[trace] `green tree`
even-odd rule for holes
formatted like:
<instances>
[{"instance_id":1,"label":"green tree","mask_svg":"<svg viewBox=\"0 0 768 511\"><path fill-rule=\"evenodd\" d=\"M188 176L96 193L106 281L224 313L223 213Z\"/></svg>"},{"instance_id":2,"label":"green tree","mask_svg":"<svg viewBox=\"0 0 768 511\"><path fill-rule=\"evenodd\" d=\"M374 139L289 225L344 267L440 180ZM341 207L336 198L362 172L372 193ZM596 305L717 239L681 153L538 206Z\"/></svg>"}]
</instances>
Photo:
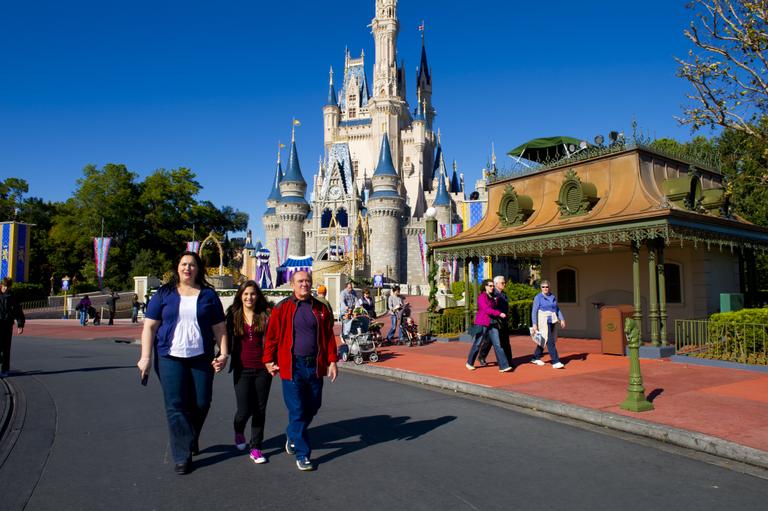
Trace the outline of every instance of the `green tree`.
<instances>
[{"instance_id":1,"label":"green tree","mask_svg":"<svg viewBox=\"0 0 768 511\"><path fill-rule=\"evenodd\" d=\"M26 180L20 178L10 177L0 182L0 221L8 221L16 219L16 210L21 207L24 194L28 192L28 184Z\"/></svg>"},{"instance_id":2,"label":"green tree","mask_svg":"<svg viewBox=\"0 0 768 511\"><path fill-rule=\"evenodd\" d=\"M693 86L693 92L687 96L693 103L684 109L684 116L679 119L682 123L691 125L694 130L704 127L720 127L729 128L762 139L768 139L768 134L761 120L768 112L768 81L765 76L768 65L768 2L761 0L692 0L688 6L694 13L694 19L684 34L694 44L686 59L676 59L679 65L678 74Z\"/></svg>"}]
</instances>

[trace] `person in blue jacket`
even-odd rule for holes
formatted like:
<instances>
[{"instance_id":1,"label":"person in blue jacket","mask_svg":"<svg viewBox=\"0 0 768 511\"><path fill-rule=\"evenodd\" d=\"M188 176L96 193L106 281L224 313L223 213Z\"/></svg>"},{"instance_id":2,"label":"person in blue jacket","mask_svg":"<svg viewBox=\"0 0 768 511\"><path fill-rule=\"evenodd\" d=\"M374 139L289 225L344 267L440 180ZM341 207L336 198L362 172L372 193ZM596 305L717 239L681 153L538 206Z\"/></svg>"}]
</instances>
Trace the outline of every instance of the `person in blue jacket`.
<instances>
[{"instance_id":1,"label":"person in blue jacket","mask_svg":"<svg viewBox=\"0 0 768 511\"><path fill-rule=\"evenodd\" d=\"M542 280L540 285L541 291L534 299L532 309L532 334L540 333L546 343L547 349L554 369L560 369L564 368L564 364L560 361L556 346L558 327L565 328L565 319L558 305L555 295L551 293L550 282L547 280ZM541 360L544 350L542 345L538 344L533 355L532 363L541 366L546 364Z\"/></svg>"},{"instance_id":2,"label":"person in blue jacket","mask_svg":"<svg viewBox=\"0 0 768 511\"><path fill-rule=\"evenodd\" d=\"M154 352L155 368L162 387L170 436L170 445L176 473L182 475L191 472L192 456L198 453L200 433L211 404L214 372L220 372L226 365L229 354L224 310L218 295L206 279L204 264L197 253L186 251L178 256L174 265L174 273L169 283L163 285L151 299L147 307L141 341L141 357L137 364L143 382L148 377ZM220 351L214 354L217 343Z\"/></svg>"}]
</instances>

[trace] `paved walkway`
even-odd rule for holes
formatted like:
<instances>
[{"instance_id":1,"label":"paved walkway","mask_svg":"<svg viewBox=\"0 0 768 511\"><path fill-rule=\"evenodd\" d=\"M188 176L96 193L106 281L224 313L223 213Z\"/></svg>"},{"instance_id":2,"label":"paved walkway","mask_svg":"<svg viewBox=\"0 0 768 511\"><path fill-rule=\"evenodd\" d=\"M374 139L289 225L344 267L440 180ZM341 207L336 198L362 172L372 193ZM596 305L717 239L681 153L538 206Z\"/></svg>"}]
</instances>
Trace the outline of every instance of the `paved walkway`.
<instances>
[{"instance_id":1,"label":"paved walkway","mask_svg":"<svg viewBox=\"0 0 768 511\"><path fill-rule=\"evenodd\" d=\"M617 406L625 399L628 380L628 358L600 354L600 341L560 338L558 348L566 369L554 370L549 364L542 367L529 363L534 346L528 337L512 337L511 341L516 369L513 373L500 374L495 364L469 372L464 366L469 345L465 343L433 343L419 347L385 347L381 349L379 362L356 366L350 362L342 365L345 370L361 371L455 390L651 437L733 459L768 468L768 374L748 371L685 364L661 360L642 360L641 365L646 393L654 404L655 410L641 413L626 412ZM28 322L23 336L14 337L14 342L23 342L24 336L57 338L133 340L140 337L141 326L119 319L114 326L80 326L75 320L34 320Z\"/></svg>"}]
</instances>

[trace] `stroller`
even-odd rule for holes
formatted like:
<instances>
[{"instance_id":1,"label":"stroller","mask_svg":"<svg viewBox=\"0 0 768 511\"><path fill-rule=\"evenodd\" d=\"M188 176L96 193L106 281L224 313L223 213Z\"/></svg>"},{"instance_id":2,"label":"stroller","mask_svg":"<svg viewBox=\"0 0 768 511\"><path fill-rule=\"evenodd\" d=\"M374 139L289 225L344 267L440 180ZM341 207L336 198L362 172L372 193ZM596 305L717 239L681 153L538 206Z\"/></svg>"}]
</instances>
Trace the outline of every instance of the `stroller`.
<instances>
[{"instance_id":1,"label":"stroller","mask_svg":"<svg viewBox=\"0 0 768 511\"><path fill-rule=\"evenodd\" d=\"M369 331L370 319L365 315L361 315L345 320L342 328L342 340L344 344L339 349L342 361L348 361L350 358L358 365L362 364L366 356L370 362L375 362L379 359L372 333Z\"/></svg>"},{"instance_id":2,"label":"stroller","mask_svg":"<svg viewBox=\"0 0 768 511\"><path fill-rule=\"evenodd\" d=\"M418 326L411 316L405 316L402 318L403 324L403 329L406 337L400 342L410 347L415 345L420 346L424 344L422 336L418 331Z\"/></svg>"},{"instance_id":3,"label":"stroller","mask_svg":"<svg viewBox=\"0 0 768 511\"><path fill-rule=\"evenodd\" d=\"M96 325L100 325L101 317L100 313L99 313L95 307L91 306L87 307L87 312L88 318L93 320L93 324Z\"/></svg>"}]
</instances>

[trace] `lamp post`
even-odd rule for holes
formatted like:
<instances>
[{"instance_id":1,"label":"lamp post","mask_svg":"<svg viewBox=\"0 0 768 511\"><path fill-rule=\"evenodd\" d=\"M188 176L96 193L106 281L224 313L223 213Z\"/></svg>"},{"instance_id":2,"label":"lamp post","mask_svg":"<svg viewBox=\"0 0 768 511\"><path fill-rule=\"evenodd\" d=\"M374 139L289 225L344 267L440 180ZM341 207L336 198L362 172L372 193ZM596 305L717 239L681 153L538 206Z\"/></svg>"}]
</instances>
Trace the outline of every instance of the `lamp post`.
<instances>
[{"instance_id":1,"label":"lamp post","mask_svg":"<svg viewBox=\"0 0 768 511\"><path fill-rule=\"evenodd\" d=\"M428 283L429 285L429 301L428 312L434 312L437 307L437 302L436 298L437 289L435 280L436 272L436 267L434 263L434 252L429 244L437 240L437 228L436 209L430 206L425 213L426 218L425 223L425 236L427 244Z\"/></svg>"},{"instance_id":2,"label":"lamp post","mask_svg":"<svg viewBox=\"0 0 768 511\"><path fill-rule=\"evenodd\" d=\"M632 318L627 317L625 321L624 331L628 341L630 369L628 392L626 399L620 405L621 409L637 412L649 411L654 409L653 404L647 400L645 396L639 360L640 332L636 321Z\"/></svg>"},{"instance_id":3,"label":"lamp post","mask_svg":"<svg viewBox=\"0 0 768 511\"><path fill-rule=\"evenodd\" d=\"M67 312L67 292L69 288L70 279L66 274L62 279L62 290L64 291L63 310L63 319L68 319Z\"/></svg>"}]
</instances>

